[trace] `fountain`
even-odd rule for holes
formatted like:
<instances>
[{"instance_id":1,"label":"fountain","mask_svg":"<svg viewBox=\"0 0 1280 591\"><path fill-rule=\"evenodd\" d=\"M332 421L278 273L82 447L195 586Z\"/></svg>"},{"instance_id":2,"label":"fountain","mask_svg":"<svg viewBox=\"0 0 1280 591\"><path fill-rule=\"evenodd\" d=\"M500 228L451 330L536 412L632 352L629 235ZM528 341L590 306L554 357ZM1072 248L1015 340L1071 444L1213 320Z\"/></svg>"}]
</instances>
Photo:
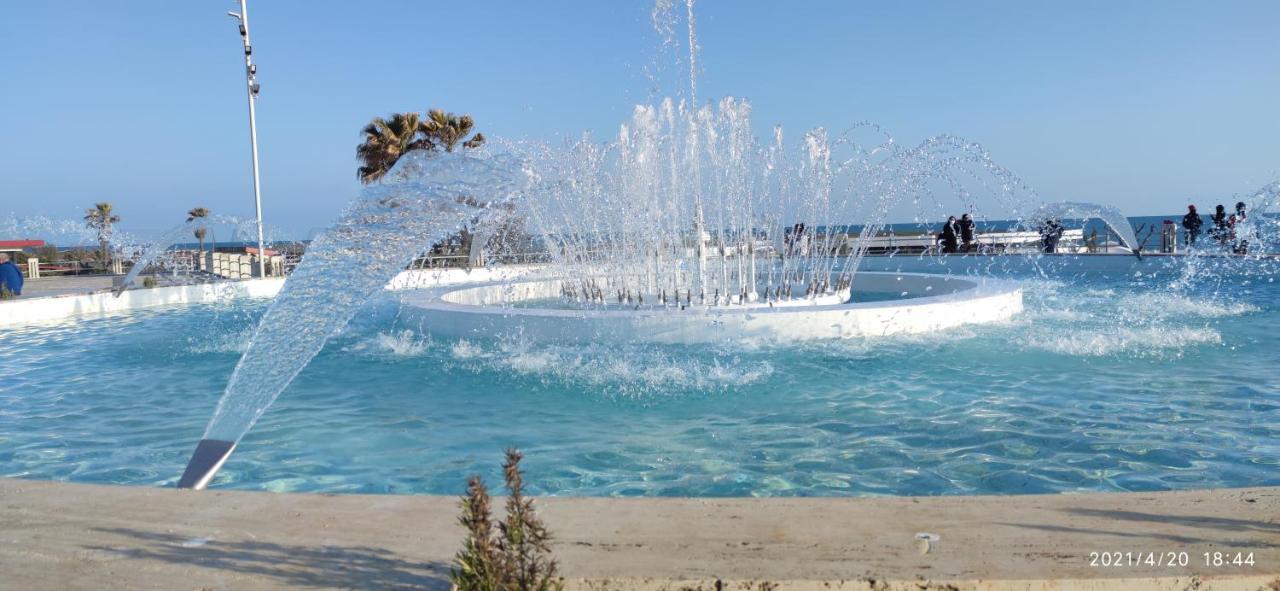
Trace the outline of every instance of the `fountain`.
<instances>
[{"instance_id":1,"label":"fountain","mask_svg":"<svg viewBox=\"0 0 1280 591\"><path fill-rule=\"evenodd\" d=\"M752 104L737 97L700 103L694 79L700 55L689 26L689 90L638 105L613 136L556 145L491 139L485 153L406 155L384 181L370 186L311 248L275 302L235 294L134 310L128 301L162 297L170 287L113 298L103 293L4 302L12 327L0 342L14 379L0 391L0 436L7 440L0 471L18 477L149 486L172 485L200 424L217 405L178 485L202 489L235 452L216 484L227 488L328 493L455 494L464 474L485 470L478 460L506 443L532 450L531 493L552 495L705 497L996 494L1155 490L1277 485L1267 385L1280 381L1275 364L1251 364L1254 379L1240 382L1241 361L1275 348L1280 302L1273 209L1280 184L1220 201L1250 203L1250 219L1235 232L1258 246L1243 257L1213 240L1175 256L1042 256L1010 238L1008 251L908 255L879 245L896 238L927 244L946 214L968 212L987 230L1032 230L1047 217L1102 219L1130 250L1137 246L1120 212L1092 204L1042 202L976 144L946 134L905 145L871 123L792 134L752 126ZM471 269L417 270L405 265L464 224L481 245L502 234L533 247L527 257L472 256ZM136 255L140 272L183 227L147 246L120 231L111 239L115 261ZM5 234L64 232L70 241L93 244L96 237L75 220L58 224L34 220ZM38 324L21 318L24 309L61 307L80 321ZM121 304L111 316L75 312L77 303L100 300ZM692 4L663 0L654 22L692 13Z\"/></svg>"},{"instance_id":2,"label":"fountain","mask_svg":"<svg viewBox=\"0 0 1280 591\"><path fill-rule=\"evenodd\" d=\"M182 237L188 236L193 229L206 227L206 220L200 218L190 220L166 231L145 246L141 254L134 262L130 270L121 281L113 290L114 296L118 297L135 282L138 276L148 267L155 262L174 244Z\"/></svg>"},{"instance_id":3,"label":"fountain","mask_svg":"<svg viewBox=\"0 0 1280 591\"><path fill-rule=\"evenodd\" d=\"M1059 221L1065 219L1087 220L1094 219L1101 221L1114 233L1120 242L1136 256L1141 259L1141 247L1128 220L1118 208L1083 202L1058 202L1043 205L1021 223L1027 230L1038 230L1038 225L1048 220Z\"/></svg>"},{"instance_id":4,"label":"fountain","mask_svg":"<svg viewBox=\"0 0 1280 591\"><path fill-rule=\"evenodd\" d=\"M414 154L400 162L384 182L371 186L334 228L315 241L258 327L179 485L201 489L274 399L365 301L429 246L467 221L485 228L486 205L521 196L515 207L527 215L552 261L537 278L454 289L414 291L404 296L405 311L423 316L433 334L483 336L519 333L534 339L591 341L605 339L682 343L750 339L782 342L937 331L961 324L1002 320L1021 311L1021 292L1017 285L992 279L857 273L857 266L891 206L901 200L939 199L933 181L950 191L972 194L960 177L974 179L974 189L996 186L1005 200L1017 202L1008 173L992 163L980 147L945 135L904 150L874 126L860 125L833 140L821 128L804 135L798 159L788 159L780 128L766 147L752 136L747 101L730 98L698 109L674 100L638 107L614 144L597 145L586 139L562 150L536 145L519 146L512 154L488 157ZM857 234L840 224L861 214L870 217ZM859 291L881 295L872 302L853 302ZM859 135L869 130L876 140L864 146ZM334 277L350 282L335 290Z\"/></svg>"},{"instance_id":5,"label":"fountain","mask_svg":"<svg viewBox=\"0 0 1280 591\"><path fill-rule=\"evenodd\" d=\"M697 43L693 27L693 1L687 0L690 78L687 99L670 98L636 108L613 142L596 143L588 136L563 148L533 143L507 143L507 153L491 156L410 154L383 181L370 187L333 228L317 239L260 322L178 486L202 489L253 424L334 334L341 330L360 307L430 245L467 223L484 233L495 223L488 215L513 210L528 220L550 263L532 277L458 287L411 290L403 294L401 312L420 319L430 334L467 338L517 335L534 341L675 343L680 344L751 341L792 342L935 332L963 324L1001 321L1023 310L1020 285L990 278L857 271L871 243L898 204L958 202L969 211L982 195L1019 220L1069 213L1080 208L1037 209L1026 186L975 143L944 134L906 148L874 124L860 123L837 135L817 127L789 148L780 126L765 143L753 133L750 102L730 97L700 106L696 100ZM654 22L670 24L674 3L664 0L655 7ZM1110 220L1112 211L1087 210ZM335 290L334 277L346 284Z\"/></svg>"},{"instance_id":6,"label":"fountain","mask_svg":"<svg viewBox=\"0 0 1280 591\"><path fill-rule=\"evenodd\" d=\"M752 134L749 102L730 97L697 109L671 99L637 107L612 144L598 145L585 139L563 150L539 149L527 156L544 180L520 203L553 262L537 280L416 291L403 296L406 311L423 319L433 334L464 337L518 334L534 339L579 342L609 340L694 344L746 338L780 342L935 331L963 323L1002 320L1022 310L1018 286L995 280L855 272L890 203L929 196L925 180L975 172L963 165L981 163L983 171L993 168L976 147L939 137L911 150L901 150L877 128L871 147L857 142L864 125L832 141L821 128L804 136L799 158L790 160L779 128L769 146L761 146ZM889 301L852 302L854 290L885 295ZM870 214L871 218L857 234L841 223Z\"/></svg>"},{"instance_id":7,"label":"fountain","mask_svg":"<svg viewBox=\"0 0 1280 591\"><path fill-rule=\"evenodd\" d=\"M452 154L435 157L418 152L402 158L383 180L365 190L334 227L315 240L256 329L178 486L185 488L203 488L233 450L236 443L332 336L341 330L366 300L385 285L431 244L452 233L490 206L510 199L527 185L530 174L519 161L501 156L486 158Z\"/></svg>"},{"instance_id":8,"label":"fountain","mask_svg":"<svg viewBox=\"0 0 1280 591\"><path fill-rule=\"evenodd\" d=\"M217 215L190 219L161 233L138 247L138 252L131 262L130 270L113 290L114 296L118 297L136 282L138 276L155 263L161 261L171 247L191 235L193 230L210 227L215 224L225 224L234 227L234 235L250 235L256 227L256 219L242 219L232 216ZM271 244L274 240L268 239L266 243Z\"/></svg>"}]
</instances>

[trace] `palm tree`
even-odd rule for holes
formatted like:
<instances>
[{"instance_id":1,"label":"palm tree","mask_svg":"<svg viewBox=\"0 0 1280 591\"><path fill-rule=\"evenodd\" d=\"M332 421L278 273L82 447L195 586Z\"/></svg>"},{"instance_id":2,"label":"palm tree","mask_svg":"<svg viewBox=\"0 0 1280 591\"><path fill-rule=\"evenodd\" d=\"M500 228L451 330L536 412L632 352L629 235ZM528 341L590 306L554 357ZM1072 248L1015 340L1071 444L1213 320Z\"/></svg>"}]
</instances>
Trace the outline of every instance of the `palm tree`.
<instances>
[{"instance_id":1,"label":"palm tree","mask_svg":"<svg viewBox=\"0 0 1280 591\"><path fill-rule=\"evenodd\" d=\"M104 264L109 264L110 252L109 248L113 225L120 222L121 218L113 213L113 205L108 202L100 202L95 204L93 208L87 209L84 218L87 228L96 230L99 244L99 255Z\"/></svg>"},{"instance_id":2,"label":"palm tree","mask_svg":"<svg viewBox=\"0 0 1280 591\"><path fill-rule=\"evenodd\" d=\"M207 236L207 227L202 224L193 231L194 238L195 236L199 243L199 256L202 260L204 256L203 250L205 237ZM197 219L203 219L208 217L211 213L209 209L202 207L197 207L189 210L187 221L189 223ZM201 266L197 264L198 270Z\"/></svg>"},{"instance_id":3,"label":"palm tree","mask_svg":"<svg viewBox=\"0 0 1280 591\"><path fill-rule=\"evenodd\" d=\"M357 148L357 157L363 164L358 170L358 178L366 184L377 180L387 173L400 157L409 151L421 149L432 150L436 148L431 141L420 135L421 126L419 113L393 113L387 120L377 116L363 128L364 141Z\"/></svg>"},{"instance_id":4,"label":"palm tree","mask_svg":"<svg viewBox=\"0 0 1280 591\"><path fill-rule=\"evenodd\" d=\"M453 152L459 143L466 148L480 147L485 141L483 134L477 133L464 141L474 126L474 120L468 115L455 115L439 109L428 110L425 121L418 113L396 113L386 119L374 118L362 131L365 140L357 147L357 157L363 164L358 170L358 179L367 184L376 181L386 174L403 155L414 150L435 151L443 147L446 152Z\"/></svg>"},{"instance_id":5,"label":"palm tree","mask_svg":"<svg viewBox=\"0 0 1280 591\"><path fill-rule=\"evenodd\" d=\"M457 144L470 133L475 124L472 117L468 115L459 116L439 109L430 109L428 113L427 119L422 122L422 130L425 136L434 143L444 148L446 152L453 152ZM485 137L480 132L462 142L463 147L471 149L478 147L485 142Z\"/></svg>"}]
</instances>

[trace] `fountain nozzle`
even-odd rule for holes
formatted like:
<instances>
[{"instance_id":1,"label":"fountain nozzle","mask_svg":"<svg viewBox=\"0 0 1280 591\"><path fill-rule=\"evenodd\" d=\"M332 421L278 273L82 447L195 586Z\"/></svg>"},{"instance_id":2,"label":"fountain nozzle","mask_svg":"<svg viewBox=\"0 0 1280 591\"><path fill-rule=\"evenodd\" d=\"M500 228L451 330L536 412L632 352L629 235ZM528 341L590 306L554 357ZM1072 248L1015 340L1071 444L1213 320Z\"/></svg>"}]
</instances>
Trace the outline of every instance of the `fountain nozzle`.
<instances>
[{"instance_id":1,"label":"fountain nozzle","mask_svg":"<svg viewBox=\"0 0 1280 591\"><path fill-rule=\"evenodd\" d=\"M201 490L205 488L225 462L236 446L236 442L210 439L202 439L198 443L186 468L178 483L178 488Z\"/></svg>"}]
</instances>

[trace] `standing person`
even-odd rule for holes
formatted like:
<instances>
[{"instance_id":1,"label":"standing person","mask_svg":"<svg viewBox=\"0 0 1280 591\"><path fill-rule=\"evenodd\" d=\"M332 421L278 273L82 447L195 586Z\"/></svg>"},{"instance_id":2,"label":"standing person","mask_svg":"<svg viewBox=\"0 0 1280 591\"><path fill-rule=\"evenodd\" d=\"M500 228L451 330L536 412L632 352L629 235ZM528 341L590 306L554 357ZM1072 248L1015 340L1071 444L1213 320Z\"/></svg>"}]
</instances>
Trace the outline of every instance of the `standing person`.
<instances>
[{"instance_id":1,"label":"standing person","mask_svg":"<svg viewBox=\"0 0 1280 591\"><path fill-rule=\"evenodd\" d=\"M1196 209L1196 205L1188 205L1188 212L1183 218L1182 225L1185 230L1185 244L1189 247L1195 246L1203 225L1203 221Z\"/></svg>"},{"instance_id":2,"label":"standing person","mask_svg":"<svg viewBox=\"0 0 1280 591\"><path fill-rule=\"evenodd\" d=\"M1056 253L1057 246L1061 238L1064 233L1064 229L1058 220L1053 218L1049 218L1044 221L1039 229L1041 241L1041 250L1045 253Z\"/></svg>"},{"instance_id":3,"label":"standing person","mask_svg":"<svg viewBox=\"0 0 1280 591\"><path fill-rule=\"evenodd\" d=\"M21 271L13 261L11 261L8 253L0 253L0 287L17 296L21 295L24 281Z\"/></svg>"},{"instance_id":4,"label":"standing person","mask_svg":"<svg viewBox=\"0 0 1280 591\"><path fill-rule=\"evenodd\" d=\"M955 216L949 216L944 225L940 238L942 245L943 252L949 254L958 252L958 243L959 227Z\"/></svg>"},{"instance_id":5,"label":"standing person","mask_svg":"<svg viewBox=\"0 0 1280 591\"><path fill-rule=\"evenodd\" d=\"M1231 231L1234 242L1233 247L1233 252L1237 254L1248 254L1249 240L1249 230L1248 217L1246 211L1246 206L1244 202L1238 202L1236 205L1236 212L1231 218Z\"/></svg>"},{"instance_id":6,"label":"standing person","mask_svg":"<svg viewBox=\"0 0 1280 591\"><path fill-rule=\"evenodd\" d=\"M959 222L959 226L961 238L963 245L963 252L971 252L973 249L975 224L969 213L964 213Z\"/></svg>"},{"instance_id":7,"label":"standing person","mask_svg":"<svg viewBox=\"0 0 1280 591\"><path fill-rule=\"evenodd\" d=\"M1228 242L1229 238L1229 221L1223 204L1218 204L1211 219L1213 223L1213 227L1211 231L1211 235L1221 246L1225 246Z\"/></svg>"}]
</instances>

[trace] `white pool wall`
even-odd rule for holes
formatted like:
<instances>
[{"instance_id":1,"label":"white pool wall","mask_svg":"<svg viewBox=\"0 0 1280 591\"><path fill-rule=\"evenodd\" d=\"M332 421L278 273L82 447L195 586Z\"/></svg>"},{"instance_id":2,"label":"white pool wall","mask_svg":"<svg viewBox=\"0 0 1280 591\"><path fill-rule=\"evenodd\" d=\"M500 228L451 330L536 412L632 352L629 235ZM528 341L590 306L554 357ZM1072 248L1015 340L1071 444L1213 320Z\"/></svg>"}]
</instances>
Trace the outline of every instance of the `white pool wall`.
<instances>
[{"instance_id":1,"label":"white pool wall","mask_svg":"<svg viewBox=\"0 0 1280 591\"><path fill-rule=\"evenodd\" d=\"M888 293L902 298L897 300L799 307L696 307L686 310L581 310L542 308L512 308L502 303L559 296L559 281L551 280L488 284L458 289L445 288L406 292L402 298L405 314L416 315L431 334L463 338L516 334L528 339L574 342L626 341L685 344L752 339L789 341L928 333L967 324L1002 321L1023 310L1022 290L1016 283L1000 280L907 273L857 273L853 284L855 290Z\"/></svg>"},{"instance_id":2,"label":"white pool wall","mask_svg":"<svg viewBox=\"0 0 1280 591\"><path fill-rule=\"evenodd\" d=\"M116 297L108 290L82 294L41 297L24 297L13 300L0 301L0 327L18 326L28 324L55 322L71 318L110 315L140 309L164 306L222 302L250 298L272 298L279 292L285 281L282 277L178 286L131 289ZM537 265L498 269L434 269L403 271L386 286L391 290L418 289L479 282L503 281L522 276L540 269Z\"/></svg>"}]
</instances>

